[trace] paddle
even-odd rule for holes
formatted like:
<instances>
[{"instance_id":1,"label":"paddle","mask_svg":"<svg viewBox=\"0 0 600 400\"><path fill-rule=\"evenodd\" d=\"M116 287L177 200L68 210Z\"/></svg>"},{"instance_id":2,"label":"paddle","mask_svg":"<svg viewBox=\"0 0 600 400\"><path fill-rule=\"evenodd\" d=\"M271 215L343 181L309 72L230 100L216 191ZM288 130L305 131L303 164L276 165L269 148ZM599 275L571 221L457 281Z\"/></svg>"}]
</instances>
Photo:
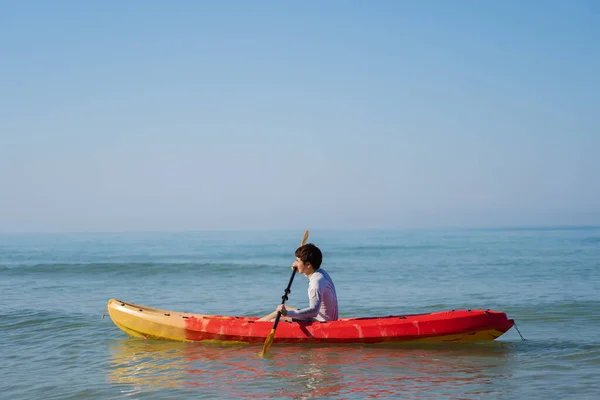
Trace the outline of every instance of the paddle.
<instances>
[{"instance_id":1,"label":"paddle","mask_svg":"<svg viewBox=\"0 0 600 400\"><path fill-rule=\"evenodd\" d=\"M271 331L265 341L263 347L263 351L258 355L262 356L267 353L268 350L271 346L274 340L276 329L278 325L281 315L281 311L278 311L273 327ZM298 269L294 267L293 272L283 296L282 297L282 306L288 298L288 294L292 291L290 289L295 275ZM307 242L309 234L309 230L306 230L300 246L303 246Z\"/></svg>"}]
</instances>

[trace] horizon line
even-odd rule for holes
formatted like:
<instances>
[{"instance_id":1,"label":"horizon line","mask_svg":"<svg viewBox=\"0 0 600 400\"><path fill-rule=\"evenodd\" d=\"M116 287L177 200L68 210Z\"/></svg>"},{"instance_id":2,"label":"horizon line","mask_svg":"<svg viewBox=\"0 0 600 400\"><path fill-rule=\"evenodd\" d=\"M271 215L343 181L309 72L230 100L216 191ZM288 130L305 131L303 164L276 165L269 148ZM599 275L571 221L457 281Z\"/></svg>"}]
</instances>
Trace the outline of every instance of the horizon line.
<instances>
[{"instance_id":1,"label":"horizon line","mask_svg":"<svg viewBox=\"0 0 600 400\"><path fill-rule=\"evenodd\" d=\"M0 231L0 235L67 235L72 234L76 235L87 234L157 234L174 233L181 234L221 232L219 233L236 232L293 232L303 230L326 232L340 232L363 231L367 232L384 231L482 231L519 230L523 231L530 230L547 230L600 229L600 225L564 224L550 224L546 225L509 225L471 226L409 227L357 227L335 228L262 228L215 228L193 229L159 229L137 230L83 230L61 231L56 230L40 231Z\"/></svg>"}]
</instances>

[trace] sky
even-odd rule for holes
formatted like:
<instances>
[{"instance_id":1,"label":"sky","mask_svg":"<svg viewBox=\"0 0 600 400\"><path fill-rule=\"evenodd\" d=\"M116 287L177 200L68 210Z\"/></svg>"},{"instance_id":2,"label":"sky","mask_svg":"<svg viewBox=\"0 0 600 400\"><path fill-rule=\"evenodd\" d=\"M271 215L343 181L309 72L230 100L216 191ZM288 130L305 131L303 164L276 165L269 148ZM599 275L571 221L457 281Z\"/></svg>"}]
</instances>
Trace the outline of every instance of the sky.
<instances>
[{"instance_id":1,"label":"sky","mask_svg":"<svg viewBox=\"0 0 600 400\"><path fill-rule=\"evenodd\" d=\"M235 229L374 229L600 225L600 5L594 1L326 1L281 2L277 1L35 1L0 2L0 232L75 232Z\"/></svg>"}]
</instances>

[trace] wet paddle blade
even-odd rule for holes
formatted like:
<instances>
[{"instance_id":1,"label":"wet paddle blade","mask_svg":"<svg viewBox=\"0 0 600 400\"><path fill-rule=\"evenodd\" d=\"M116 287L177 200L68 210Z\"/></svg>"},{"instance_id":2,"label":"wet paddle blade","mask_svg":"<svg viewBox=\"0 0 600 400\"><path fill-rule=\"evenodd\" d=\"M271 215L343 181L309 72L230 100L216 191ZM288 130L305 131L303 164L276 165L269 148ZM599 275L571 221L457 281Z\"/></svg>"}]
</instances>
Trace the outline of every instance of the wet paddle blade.
<instances>
[{"instance_id":1,"label":"wet paddle blade","mask_svg":"<svg viewBox=\"0 0 600 400\"><path fill-rule=\"evenodd\" d=\"M263 351L258 355L262 356L267 353L272 344L274 340L275 334L276 329L272 329L265 342L263 346Z\"/></svg>"}]
</instances>

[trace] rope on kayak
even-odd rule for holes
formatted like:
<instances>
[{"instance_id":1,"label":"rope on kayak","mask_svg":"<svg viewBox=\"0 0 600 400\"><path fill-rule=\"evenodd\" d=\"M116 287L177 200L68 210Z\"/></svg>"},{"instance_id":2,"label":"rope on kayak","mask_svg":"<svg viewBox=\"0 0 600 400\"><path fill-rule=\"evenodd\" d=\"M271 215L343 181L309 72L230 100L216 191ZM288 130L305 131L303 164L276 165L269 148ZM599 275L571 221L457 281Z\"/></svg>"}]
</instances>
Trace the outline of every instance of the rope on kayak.
<instances>
[{"instance_id":1,"label":"rope on kayak","mask_svg":"<svg viewBox=\"0 0 600 400\"><path fill-rule=\"evenodd\" d=\"M108 310L108 306L106 306L106 307L102 314L102 319L104 319L105 315Z\"/></svg>"},{"instance_id":2,"label":"rope on kayak","mask_svg":"<svg viewBox=\"0 0 600 400\"><path fill-rule=\"evenodd\" d=\"M516 321L514 322L514 326L519 334L522 340L522 341L526 341L526 340L520 332L517 326Z\"/></svg>"}]
</instances>

